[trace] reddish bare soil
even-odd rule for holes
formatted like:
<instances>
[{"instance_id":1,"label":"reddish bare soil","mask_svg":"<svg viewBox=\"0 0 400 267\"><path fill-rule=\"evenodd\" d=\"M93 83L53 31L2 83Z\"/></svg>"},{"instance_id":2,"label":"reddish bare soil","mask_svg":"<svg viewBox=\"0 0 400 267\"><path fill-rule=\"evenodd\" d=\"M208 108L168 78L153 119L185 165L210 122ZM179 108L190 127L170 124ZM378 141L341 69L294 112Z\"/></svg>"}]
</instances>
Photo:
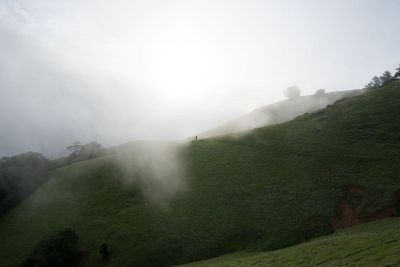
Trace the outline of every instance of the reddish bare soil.
<instances>
[{"instance_id":1,"label":"reddish bare soil","mask_svg":"<svg viewBox=\"0 0 400 267\"><path fill-rule=\"evenodd\" d=\"M369 214L363 214L363 206L367 199L368 194L362 187L355 185L349 185L345 187L343 194L344 195L337 204L336 209L336 214L332 221L332 226L333 230L350 227L362 223L364 223L380 219L397 216L398 212L396 208L400 202L400 192L395 194L393 202L377 211Z\"/></svg>"}]
</instances>

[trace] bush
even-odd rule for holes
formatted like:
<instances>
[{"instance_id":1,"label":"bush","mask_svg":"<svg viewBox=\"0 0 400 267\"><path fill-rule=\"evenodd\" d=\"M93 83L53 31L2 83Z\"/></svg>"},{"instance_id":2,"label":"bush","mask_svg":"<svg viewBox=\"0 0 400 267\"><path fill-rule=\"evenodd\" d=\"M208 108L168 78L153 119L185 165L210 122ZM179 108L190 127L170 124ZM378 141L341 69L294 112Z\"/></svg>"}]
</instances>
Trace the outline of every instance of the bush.
<instances>
[{"instance_id":1,"label":"bush","mask_svg":"<svg viewBox=\"0 0 400 267\"><path fill-rule=\"evenodd\" d=\"M78 248L78 242L79 238L73 229L67 228L59 233L41 241L36 245L31 254L25 261L20 267L70 267L78 266L81 260L81 257Z\"/></svg>"}]
</instances>

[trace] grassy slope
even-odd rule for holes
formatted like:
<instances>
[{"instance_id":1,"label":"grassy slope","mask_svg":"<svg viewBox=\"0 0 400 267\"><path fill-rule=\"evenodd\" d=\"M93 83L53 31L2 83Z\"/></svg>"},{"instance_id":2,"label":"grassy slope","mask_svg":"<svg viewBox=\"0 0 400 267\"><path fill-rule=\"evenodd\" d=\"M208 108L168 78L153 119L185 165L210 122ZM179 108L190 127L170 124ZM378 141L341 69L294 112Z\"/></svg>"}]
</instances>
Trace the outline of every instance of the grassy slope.
<instances>
[{"instance_id":1,"label":"grassy slope","mask_svg":"<svg viewBox=\"0 0 400 267\"><path fill-rule=\"evenodd\" d=\"M224 137L200 140L185 147L182 152L187 172L188 192L178 193L166 208L159 208L146 201L136 186L124 186L118 178L122 175L114 163L114 155L75 164L54 171L53 178L29 198L0 220L0 266L14 266L24 258L39 239L67 227L73 227L81 238L82 245L89 253L89 266L98 266L98 247L106 241L114 252L110 266L157 266L174 263L182 263L219 255L239 249L251 247L273 249L294 244L302 239L304 224L307 228L317 219L328 225L334 213L335 204L342 196L342 187L347 184L357 184L363 186L368 192L367 210L374 211L390 202L395 192L400 189L400 86L398 82L379 90L372 91L360 96L346 99L323 111L302 116L288 123L258 129L240 137Z\"/></svg>"},{"instance_id":2,"label":"grassy slope","mask_svg":"<svg viewBox=\"0 0 400 267\"><path fill-rule=\"evenodd\" d=\"M375 266L400 266L400 219L395 219L387 219L365 224L339 231L335 234L320 238L298 245L270 252L238 252L226 255L213 259L184 265L188 267L203 266L265 266Z\"/></svg>"},{"instance_id":3,"label":"grassy slope","mask_svg":"<svg viewBox=\"0 0 400 267\"><path fill-rule=\"evenodd\" d=\"M217 127L198 134L199 138L207 138L224 135L266 126L274 125L280 123L286 122L294 118L307 112L312 112L325 107L344 97L349 97L361 94L365 91L363 90L350 90L346 91L341 91L326 93L318 96L314 95L301 96L293 99L286 99L282 101L257 108L251 112L240 117L234 120Z\"/></svg>"}]
</instances>

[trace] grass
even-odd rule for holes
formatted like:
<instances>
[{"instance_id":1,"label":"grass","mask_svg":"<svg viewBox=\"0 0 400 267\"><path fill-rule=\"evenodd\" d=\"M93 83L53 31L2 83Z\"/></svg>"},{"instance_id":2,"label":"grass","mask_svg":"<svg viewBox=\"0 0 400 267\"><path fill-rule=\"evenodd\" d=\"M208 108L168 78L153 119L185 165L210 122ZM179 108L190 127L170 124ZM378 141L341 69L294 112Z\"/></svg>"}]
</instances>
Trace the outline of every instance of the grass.
<instances>
[{"instance_id":1,"label":"grass","mask_svg":"<svg viewBox=\"0 0 400 267\"><path fill-rule=\"evenodd\" d=\"M242 116L234 120L202 133L198 135L201 138L206 138L219 136L257 128L276 124L286 122L294 118L307 112L312 112L325 107L344 97L349 97L362 94L364 90L352 90L333 92L317 95L312 95L302 96L290 99L288 99L258 108L249 113Z\"/></svg>"},{"instance_id":2,"label":"grass","mask_svg":"<svg viewBox=\"0 0 400 267\"><path fill-rule=\"evenodd\" d=\"M375 266L400 266L400 219L396 218L394 219L386 219L341 230L331 235L313 240L308 242L275 251L267 252L242 251L226 255L216 258L184 265L188 267L205 266L216 267L239 266Z\"/></svg>"},{"instance_id":3,"label":"grass","mask_svg":"<svg viewBox=\"0 0 400 267\"><path fill-rule=\"evenodd\" d=\"M122 156L119 151L98 159L77 163L55 170L51 179L36 192L6 215L0 219L0 266L16 266L29 254L35 243L45 236L53 234L67 227L73 227L79 236L82 248L90 254L86 266L98 266L100 257L98 252L101 244L106 242L110 247L112 258L108 266L159 266L185 263L217 256L242 249L267 250L283 248L303 241L307 230L319 235L331 233L330 223L335 213L336 204L343 196L343 188L350 184L360 185L369 193L362 212L371 213L393 202L394 195L400 188L400 83L396 82L378 90L370 91L362 95L345 99L323 110L301 116L284 124L256 129L242 134L194 141L180 147L180 154L185 173L187 189L170 196L160 205L149 200L143 192L143 185L150 181L152 173L134 174L136 182L126 183L123 172L115 159ZM132 158L132 167L142 157L140 150L126 146ZM315 221L322 222L320 227L315 226ZM166 189L171 184L163 184Z\"/></svg>"}]
</instances>

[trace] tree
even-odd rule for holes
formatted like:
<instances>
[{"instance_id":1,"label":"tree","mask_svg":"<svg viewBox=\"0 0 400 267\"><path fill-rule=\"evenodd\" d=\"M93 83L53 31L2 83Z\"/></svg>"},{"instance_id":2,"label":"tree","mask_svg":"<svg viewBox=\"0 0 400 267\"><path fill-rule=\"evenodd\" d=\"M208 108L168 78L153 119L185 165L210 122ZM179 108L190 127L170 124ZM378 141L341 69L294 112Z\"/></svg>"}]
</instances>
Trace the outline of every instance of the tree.
<instances>
[{"instance_id":1,"label":"tree","mask_svg":"<svg viewBox=\"0 0 400 267\"><path fill-rule=\"evenodd\" d=\"M366 89L372 89L373 87L372 82L370 82L363 87Z\"/></svg>"},{"instance_id":2,"label":"tree","mask_svg":"<svg viewBox=\"0 0 400 267\"><path fill-rule=\"evenodd\" d=\"M326 94L326 91L323 89L318 89L315 93L314 95L318 97L320 97Z\"/></svg>"},{"instance_id":3,"label":"tree","mask_svg":"<svg viewBox=\"0 0 400 267\"><path fill-rule=\"evenodd\" d=\"M72 154L79 154L80 150L81 152L82 147L81 143L76 141L77 142L75 142L71 145L66 148L72 152Z\"/></svg>"},{"instance_id":4,"label":"tree","mask_svg":"<svg viewBox=\"0 0 400 267\"><path fill-rule=\"evenodd\" d=\"M377 88L383 85L382 84L382 83L380 78L376 76L374 76L371 81L371 82L368 83L368 84L364 87L368 89L368 88L372 89L373 88Z\"/></svg>"},{"instance_id":5,"label":"tree","mask_svg":"<svg viewBox=\"0 0 400 267\"><path fill-rule=\"evenodd\" d=\"M372 79L373 86L376 87L380 87L382 84L380 78L376 76L375 75Z\"/></svg>"},{"instance_id":6,"label":"tree","mask_svg":"<svg viewBox=\"0 0 400 267\"><path fill-rule=\"evenodd\" d=\"M95 158L100 156L104 154L104 150L100 144L96 142L90 142L82 146L80 153L81 155L87 159Z\"/></svg>"},{"instance_id":7,"label":"tree","mask_svg":"<svg viewBox=\"0 0 400 267\"><path fill-rule=\"evenodd\" d=\"M392 81L393 80L393 76L392 75L389 71L385 71L380 78L380 80L382 85L386 85Z\"/></svg>"},{"instance_id":8,"label":"tree","mask_svg":"<svg viewBox=\"0 0 400 267\"><path fill-rule=\"evenodd\" d=\"M291 86L287 88L284 92L284 96L290 99L292 99L300 97L300 89L299 87L294 85L295 86Z\"/></svg>"},{"instance_id":9,"label":"tree","mask_svg":"<svg viewBox=\"0 0 400 267\"><path fill-rule=\"evenodd\" d=\"M394 79L400 79L400 63L397 69L396 68L397 71L394 75Z\"/></svg>"},{"instance_id":10,"label":"tree","mask_svg":"<svg viewBox=\"0 0 400 267\"><path fill-rule=\"evenodd\" d=\"M73 152L68 156L68 163L71 163L84 160L91 159L104 155L105 151L105 149L99 143L95 142L90 142L84 145L83 145L79 142L74 142L74 143L66 148Z\"/></svg>"}]
</instances>

